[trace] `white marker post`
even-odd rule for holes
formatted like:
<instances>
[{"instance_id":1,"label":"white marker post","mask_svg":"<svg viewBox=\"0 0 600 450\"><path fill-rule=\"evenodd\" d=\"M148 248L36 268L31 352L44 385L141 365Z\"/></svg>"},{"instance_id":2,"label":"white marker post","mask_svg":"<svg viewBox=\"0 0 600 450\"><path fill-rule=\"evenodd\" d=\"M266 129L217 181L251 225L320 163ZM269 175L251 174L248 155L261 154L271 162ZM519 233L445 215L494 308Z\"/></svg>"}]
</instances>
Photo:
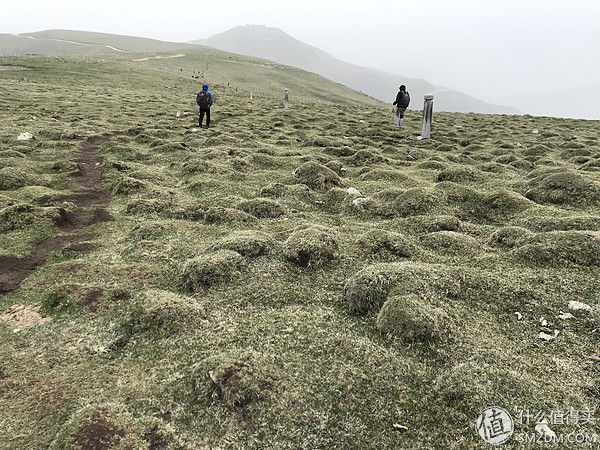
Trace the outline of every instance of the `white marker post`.
<instances>
[{"instance_id":1,"label":"white marker post","mask_svg":"<svg viewBox=\"0 0 600 450\"><path fill-rule=\"evenodd\" d=\"M431 128L432 123L433 103L434 95L424 95L423 121L422 134L422 138L430 138Z\"/></svg>"},{"instance_id":2,"label":"white marker post","mask_svg":"<svg viewBox=\"0 0 600 450\"><path fill-rule=\"evenodd\" d=\"M285 89L284 98L284 108L287 109L289 108L289 91L286 87Z\"/></svg>"},{"instance_id":3,"label":"white marker post","mask_svg":"<svg viewBox=\"0 0 600 450\"><path fill-rule=\"evenodd\" d=\"M250 98L252 101L253 97L253 91L251 91L250 94Z\"/></svg>"}]
</instances>

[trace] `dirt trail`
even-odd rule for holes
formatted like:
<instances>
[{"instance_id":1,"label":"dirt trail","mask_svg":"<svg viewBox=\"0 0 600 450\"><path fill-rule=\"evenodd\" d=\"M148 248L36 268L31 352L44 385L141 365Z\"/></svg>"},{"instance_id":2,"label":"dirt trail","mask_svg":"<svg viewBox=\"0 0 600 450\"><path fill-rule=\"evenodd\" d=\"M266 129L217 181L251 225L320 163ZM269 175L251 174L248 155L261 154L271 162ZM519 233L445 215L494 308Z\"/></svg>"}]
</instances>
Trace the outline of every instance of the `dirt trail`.
<instances>
[{"instance_id":1,"label":"dirt trail","mask_svg":"<svg viewBox=\"0 0 600 450\"><path fill-rule=\"evenodd\" d=\"M72 212L62 214L57 226L64 234L47 238L35 244L28 256L21 258L6 256L0 256L0 296L11 292L17 289L21 282L45 262L49 256L58 251L67 249L82 252L87 252L94 249L94 244L85 243L94 237L87 229L90 225L113 220L107 209L111 199L111 193L105 185L101 177L100 168L103 158L96 153L99 146L118 133L95 136L90 138L74 153L74 160L77 164L78 172L73 175L73 183L76 189L74 193L60 198L57 200L73 202L76 206Z\"/></svg>"}]
</instances>

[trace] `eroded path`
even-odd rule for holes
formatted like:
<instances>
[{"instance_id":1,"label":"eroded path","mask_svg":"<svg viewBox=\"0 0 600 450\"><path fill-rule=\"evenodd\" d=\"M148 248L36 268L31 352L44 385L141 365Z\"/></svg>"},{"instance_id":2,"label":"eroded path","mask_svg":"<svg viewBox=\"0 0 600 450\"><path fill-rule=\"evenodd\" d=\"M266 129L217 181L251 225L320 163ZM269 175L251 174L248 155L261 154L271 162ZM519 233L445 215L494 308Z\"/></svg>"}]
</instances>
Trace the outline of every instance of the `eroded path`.
<instances>
[{"instance_id":1,"label":"eroded path","mask_svg":"<svg viewBox=\"0 0 600 450\"><path fill-rule=\"evenodd\" d=\"M112 220L107 208L111 200L111 193L102 180L100 169L103 158L96 153L99 146L111 139L117 133L93 136L81 145L74 155L74 160L77 164L78 170L73 177L75 193L61 197L56 201L68 201L76 205L73 211L61 213L61 219L57 225L62 234L44 239L36 244L27 256L22 258L7 256L0 257L0 295L4 295L17 289L21 283L25 279L46 261L49 256L58 251L65 250L74 250L80 252L88 252L95 248L94 244L88 242L95 236L87 229L91 225Z\"/></svg>"}]
</instances>

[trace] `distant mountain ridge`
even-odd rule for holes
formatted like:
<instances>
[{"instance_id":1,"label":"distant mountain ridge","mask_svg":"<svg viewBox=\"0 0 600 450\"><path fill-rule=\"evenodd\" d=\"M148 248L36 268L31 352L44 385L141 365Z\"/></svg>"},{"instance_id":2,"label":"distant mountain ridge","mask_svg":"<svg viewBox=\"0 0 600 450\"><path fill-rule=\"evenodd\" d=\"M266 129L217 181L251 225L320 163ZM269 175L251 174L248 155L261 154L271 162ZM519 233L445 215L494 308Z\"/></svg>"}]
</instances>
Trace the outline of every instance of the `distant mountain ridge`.
<instances>
[{"instance_id":1,"label":"distant mountain ridge","mask_svg":"<svg viewBox=\"0 0 600 450\"><path fill-rule=\"evenodd\" d=\"M436 96L435 105L436 110L501 114L520 114L515 108L488 103L461 92L437 87L424 80L407 78L376 69L358 66L341 60L313 46L303 43L279 29L260 25L247 25L233 28L223 33L204 39L192 41L189 43L205 45L226 51L272 60L279 63L293 66L319 74L388 103L392 103L400 84L406 84L412 98L411 107L416 109L422 107L423 95L432 94Z\"/></svg>"}]
</instances>

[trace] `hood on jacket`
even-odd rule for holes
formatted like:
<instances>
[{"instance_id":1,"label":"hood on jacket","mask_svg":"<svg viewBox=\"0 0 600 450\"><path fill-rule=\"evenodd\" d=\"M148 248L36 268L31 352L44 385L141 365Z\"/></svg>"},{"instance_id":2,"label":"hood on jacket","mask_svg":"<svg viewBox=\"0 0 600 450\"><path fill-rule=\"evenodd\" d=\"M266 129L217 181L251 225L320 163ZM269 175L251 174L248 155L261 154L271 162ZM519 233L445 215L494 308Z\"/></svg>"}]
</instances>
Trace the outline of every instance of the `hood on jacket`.
<instances>
[{"instance_id":1,"label":"hood on jacket","mask_svg":"<svg viewBox=\"0 0 600 450\"><path fill-rule=\"evenodd\" d=\"M208 84L206 83L204 83L202 87L203 92L204 91L208 91Z\"/></svg>"}]
</instances>

